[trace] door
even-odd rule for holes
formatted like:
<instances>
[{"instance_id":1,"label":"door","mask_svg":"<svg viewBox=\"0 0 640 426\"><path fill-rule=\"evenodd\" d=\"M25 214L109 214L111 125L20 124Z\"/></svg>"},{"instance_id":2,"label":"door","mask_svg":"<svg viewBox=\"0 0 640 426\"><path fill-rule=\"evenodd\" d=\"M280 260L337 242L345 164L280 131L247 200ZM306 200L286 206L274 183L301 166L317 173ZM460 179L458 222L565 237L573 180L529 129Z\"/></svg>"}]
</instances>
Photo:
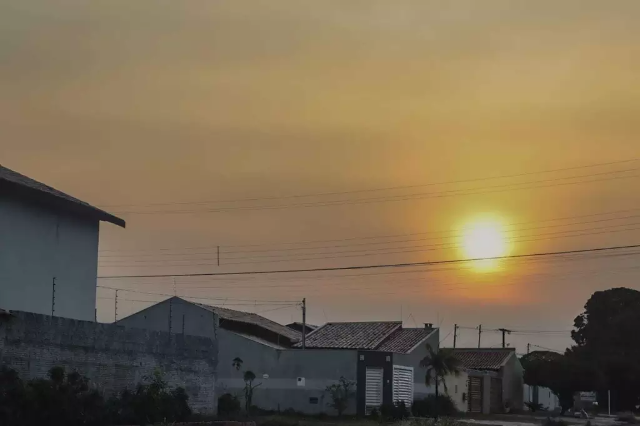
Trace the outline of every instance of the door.
<instances>
[{"instance_id":1,"label":"door","mask_svg":"<svg viewBox=\"0 0 640 426\"><path fill-rule=\"evenodd\" d=\"M383 368L366 368L366 378L365 391L366 389L365 403L367 415L374 408L379 409L383 402Z\"/></svg>"},{"instance_id":2,"label":"door","mask_svg":"<svg viewBox=\"0 0 640 426\"><path fill-rule=\"evenodd\" d=\"M407 408L411 408L413 402L414 388L413 367L399 366L393 366L393 402L394 404L400 401L404 402Z\"/></svg>"},{"instance_id":3,"label":"door","mask_svg":"<svg viewBox=\"0 0 640 426\"><path fill-rule=\"evenodd\" d=\"M490 413L499 413L503 412L502 389L502 378L491 378L490 399Z\"/></svg>"},{"instance_id":4,"label":"door","mask_svg":"<svg viewBox=\"0 0 640 426\"><path fill-rule=\"evenodd\" d=\"M482 413L482 407L483 381L482 377L469 377L469 384L468 411L472 413Z\"/></svg>"}]
</instances>

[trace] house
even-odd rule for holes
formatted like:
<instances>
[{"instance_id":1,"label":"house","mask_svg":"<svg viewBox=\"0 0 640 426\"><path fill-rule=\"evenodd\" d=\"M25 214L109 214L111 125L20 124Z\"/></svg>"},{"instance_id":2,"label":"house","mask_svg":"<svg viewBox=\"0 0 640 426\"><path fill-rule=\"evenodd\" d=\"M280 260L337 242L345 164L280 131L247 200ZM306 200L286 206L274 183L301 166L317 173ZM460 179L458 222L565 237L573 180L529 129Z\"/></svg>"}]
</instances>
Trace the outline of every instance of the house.
<instances>
[{"instance_id":1,"label":"house","mask_svg":"<svg viewBox=\"0 0 640 426\"><path fill-rule=\"evenodd\" d=\"M286 325L286 326L301 333L302 333L303 329L305 330L306 334L308 334L318 328L317 326L309 324L305 324L298 322L295 322L291 323Z\"/></svg>"},{"instance_id":2,"label":"house","mask_svg":"<svg viewBox=\"0 0 640 426\"><path fill-rule=\"evenodd\" d=\"M541 404L544 409L548 411L554 411L561 408L559 401L559 399L549 388L537 386L524 385L524 401L536 404Z\"/></svg>"},{"instance_id":3,"label":"house","mask_svg":"<svg viewBox=\"0 0 640 426\"><path fill-rule=\"evenodd\" d=\"M419 362L425 355L427 343L438 347L438 330L429 325L420 329L403 329L401 323L332 323L318 328L308 335L305 350L301 347L301 333L256 314L195 303L176 296L118 321L119 326L143 328L180 334L217 337L219 351L215 386L217 395L228 393L242 396L245 385L244 372L249 370L255 374L253 404L267 410L292 410L309 414L333 413L326 388L343 378L352 383L356 395L350 400L345 414L361 414L383 403L400 400L410 404L415 395L425 395L431 391L424 386L424 374L418 370Z\"/></svg>"},{"instance_id":4,"label":"house","mask_svg":"<svg viewBox=\"0 0 640 426\"><path fill-rule=\"evenodd\" d=\"M306 350L327 350L357 353L357 385L356 406L358 414L363 414L382 405L403 401L410 407L414 399L424 397L434 391L425 385L425 370L420 367L420 361L427 355L427 344L436 350L439 346L439 330L428 323L422 328L403 328L402 322L334 322L321 326L306 336ZM301 348L301 342L294 346Z\"/></svg>"},{"instance_id":5,"label":"house","mask_svg":"<svg viewBox=\"0 0 640 426\"><path fill-rule=\"evenodd\" d=\"M95 320L99 230L99 222L108 222L124 228L126 223L121 219L51 187L4 167L0 165L0 309L17 310L91 321Z\"/></svg>"},{"instance_id":6,"label":"house","mask_svg":"<svg viewBox=\"0 0 640 426\"><path fill-rule=\"evenodd\" d=\"M466 370L469 377L467 393L468 411L482 413L500 413L506 409L523 410L523 369L514 349L475 348L471 349L453 349L453 354L460 362L462 367Z\"/></svg>"}]
</instances>

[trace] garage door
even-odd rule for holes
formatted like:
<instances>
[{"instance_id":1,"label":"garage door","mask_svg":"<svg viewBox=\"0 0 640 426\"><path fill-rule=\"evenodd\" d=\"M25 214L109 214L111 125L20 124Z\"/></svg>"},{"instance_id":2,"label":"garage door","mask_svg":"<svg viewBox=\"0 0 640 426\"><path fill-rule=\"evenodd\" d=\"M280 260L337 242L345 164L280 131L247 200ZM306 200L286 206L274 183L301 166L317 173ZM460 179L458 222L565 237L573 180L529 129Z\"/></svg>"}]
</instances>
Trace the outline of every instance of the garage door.
<instances>
[{"instance_id":1,"label":"garage door","mask_svg":"<svg viewBox=\"0 0 640 426\"><path fill-rule=\"evenodd\" d=\"M366 399L365 397L367 411L369 411L373 408L379 408L383 402L383 368L366 368L366 383L365 387L366 391Z\"/></svg>"},{"instance_id":2,"label":"garage door","mask_svg":"<svg viewBox=\"0 0 640 426\"><path fill-rule=\"evenodd\" d=\"M469 391L468 406L469 412L476 413L482 413L482 393L483 381L481 377L469 377Z\"/></svg>"},{"instance_id":3,"label":"garage door","mask_svg":"<svg viewBox=\"0 0 640 426\"><path fill-rule=\"evenodd\" d=\"M404 366L393 366L393 402L396 403L400 401L403 401L407 407L412 407L414 391L413 368Z\"/></svg>"}]
</instances>

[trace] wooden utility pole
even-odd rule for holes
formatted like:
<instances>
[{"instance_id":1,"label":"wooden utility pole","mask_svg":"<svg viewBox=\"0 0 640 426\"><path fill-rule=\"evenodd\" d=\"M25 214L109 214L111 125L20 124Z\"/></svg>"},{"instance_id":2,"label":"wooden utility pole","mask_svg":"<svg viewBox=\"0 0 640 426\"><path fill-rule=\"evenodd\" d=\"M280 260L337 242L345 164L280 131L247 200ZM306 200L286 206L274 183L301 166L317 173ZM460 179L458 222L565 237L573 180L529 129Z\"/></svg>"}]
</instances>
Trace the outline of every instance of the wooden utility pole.
<instances>
[{"instance_id":1,"label":"wooden utility pole","mask_svg":"<svg viewBox=\"0 0 640 426\"><path fill-rule=\"evenodd\" d=\"M458 325L456 323L454 326L453 346L454 350L456 348L457 338Z\"/></svg>"},{"instance_id":2,"label":"wooden utility pole","mask_svg":"<svg viewBox=\"0 0 640 426\"><path fill-rule=\"evenodd\" d=\"M478 328L478 348L482 347L481 346L481 341L482 329L482 325L479 325Z\"/></svg>"},{"instance_id":3,"label":"wooden utility pole","mask_svg":"<svg viewBox=\"0 0 640 426\"><path fill-rule=\"evenodd\" d=\"M115 290L115 294L114 309L114 322L117 323L118 319L118 291L120 290Z\"/></svg>"},{"instance_id":4,"label":"wooden utility pole","mask_svg":"<svg viewBox=\"0 0 640 426\"><path fill-rule=\"evenodd\" d=\"M303 298L302 303L302 350L306 349L306 298Z\"/></svg>"},{"instance_id":5,"label":"wooden utility pole","mask_svg":"<svg viewBox=\"0 0 640 426\"><path fill-rule=\"evenodd\" d=\"M511 334L511 330L510 330L503 328L498 329L502 334L502 348L506 348L506 344L505 335L507 334Z\"/></svg>"},{"instance_id":6,"label":"wooden utility pole","mask_svg":"<svg viewBox=\"0 0 640 426\"><path fill-rule=\"evenodd\" d=\"M530 349L531 345L529 342L527 345L527 354L531 353L530 352Z\"/></svg>"}]
</instances>

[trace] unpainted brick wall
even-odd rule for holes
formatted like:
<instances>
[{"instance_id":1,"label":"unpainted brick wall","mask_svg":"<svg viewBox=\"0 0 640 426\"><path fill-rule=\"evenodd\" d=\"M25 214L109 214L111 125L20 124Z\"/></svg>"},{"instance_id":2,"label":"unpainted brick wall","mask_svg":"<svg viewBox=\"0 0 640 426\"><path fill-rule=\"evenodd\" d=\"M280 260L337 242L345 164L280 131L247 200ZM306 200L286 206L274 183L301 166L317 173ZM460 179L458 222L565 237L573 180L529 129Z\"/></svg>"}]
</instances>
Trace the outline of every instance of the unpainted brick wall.
<instances>
[{"instance_id":1,"label":"unpainted brick wall","mask_svg":"<svg viewBox=\"0 0 640 426\"><path fill-rule=\"evenodd\" d=\"M138 329L127 328L112 324L102 324L30 313L13 311L10 315L0 315L0 363L16 370L25 379L45 377L49 369L55 366L63 366L69 371L77 371L89 378L94 385L108 396L125 388L132 389L148 375L158 368L164 373L164 378L172 387L183 386L190 397L189 404L194 411L204 413L214 413L217 408L215 385L218 350L217 342L207 338Z\"/></svg>"}]
</instances>

